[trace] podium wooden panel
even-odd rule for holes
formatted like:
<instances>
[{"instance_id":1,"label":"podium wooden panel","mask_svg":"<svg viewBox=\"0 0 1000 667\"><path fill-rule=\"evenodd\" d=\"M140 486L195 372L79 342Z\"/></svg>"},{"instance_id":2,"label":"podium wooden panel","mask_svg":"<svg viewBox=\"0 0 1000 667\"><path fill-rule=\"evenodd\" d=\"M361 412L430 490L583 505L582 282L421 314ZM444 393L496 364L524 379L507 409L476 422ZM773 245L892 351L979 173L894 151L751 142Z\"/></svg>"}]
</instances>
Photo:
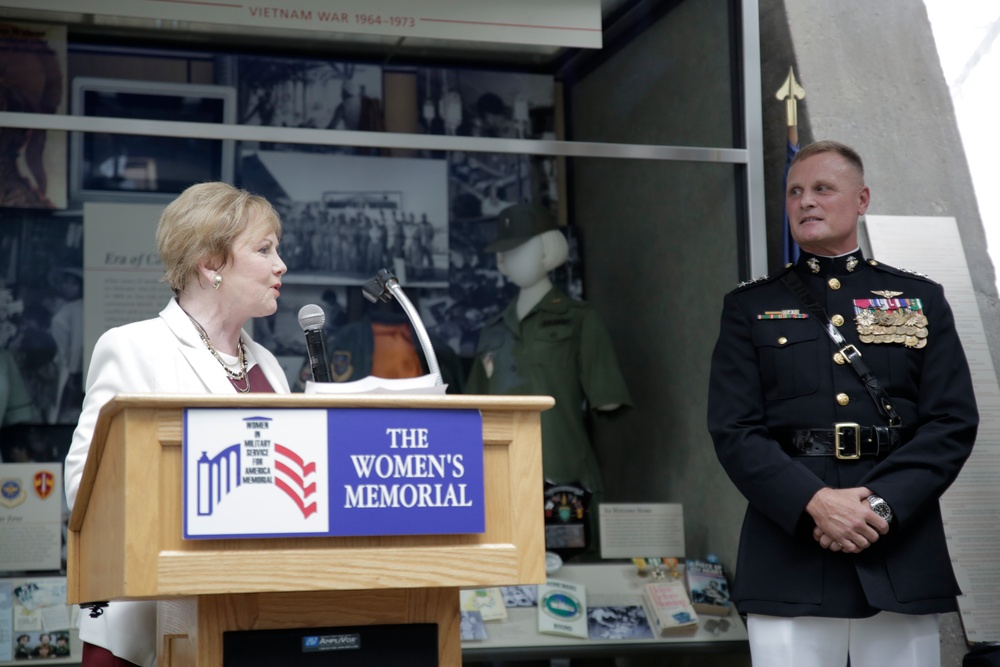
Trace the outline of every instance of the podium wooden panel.
<instances>
[{"instance_id":1,"label":"podium wooden panel","mask_svg":"<svg viewBox=\"0 0 1000 667\"><path fill-rule=\"evenodd\" d=\"M257 395L237 396L119 395L105 406L100 415L69 526L67 596L70 603L131 599L159 599L159 666L221 667L223 631L404 623L438 623L440 665L461 665L459 588L541 583L545 582L540 413L554 404L550 397L529 396L311 395ZM184 408L360 408L479 409L483 418L485 525L484 534L193 540L183 540L182 433Z\"/></svg>"}]
</instances>

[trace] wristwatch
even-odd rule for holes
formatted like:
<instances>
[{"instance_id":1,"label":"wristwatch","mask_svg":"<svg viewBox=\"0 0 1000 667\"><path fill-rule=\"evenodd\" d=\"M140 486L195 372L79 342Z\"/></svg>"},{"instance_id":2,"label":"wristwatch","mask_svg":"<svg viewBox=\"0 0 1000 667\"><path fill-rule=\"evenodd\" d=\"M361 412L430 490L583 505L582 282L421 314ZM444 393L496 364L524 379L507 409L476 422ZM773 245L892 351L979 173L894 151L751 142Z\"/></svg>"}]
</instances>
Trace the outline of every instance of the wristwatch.
<instances>
[{"instance_id":1,"label":"wristwatch","mask_svg":"<svg viewBox=\"0 0 1000 667\"><path fill-rule=\"evenodd\" d=\"M872 510L886 521L891 523L893 517L893 513L888 503L878 495L872 494L866 498L870 505Z\"/></svg>"}]
</instances>

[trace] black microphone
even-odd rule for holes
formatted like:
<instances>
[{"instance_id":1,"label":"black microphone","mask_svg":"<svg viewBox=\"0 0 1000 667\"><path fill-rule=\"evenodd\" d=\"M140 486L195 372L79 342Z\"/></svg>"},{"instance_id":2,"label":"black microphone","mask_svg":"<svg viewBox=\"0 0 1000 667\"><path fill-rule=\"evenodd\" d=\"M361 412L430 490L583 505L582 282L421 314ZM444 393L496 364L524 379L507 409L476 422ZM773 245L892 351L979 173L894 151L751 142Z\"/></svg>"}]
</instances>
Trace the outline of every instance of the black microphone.
<instances>
[{"instance_id":1,"label":"black microphone","mask_svg":"<svg viewBox=\"0 0 1000 667\"><path fill-rule=\"evenodd\" d=\"M311 370L314 382L332 382L331 373L326 351L324 327L326 317L322 309L314 304L307 304L301 308L298 314L298 321L304 332Z\"/></svg>"}]
</instances>

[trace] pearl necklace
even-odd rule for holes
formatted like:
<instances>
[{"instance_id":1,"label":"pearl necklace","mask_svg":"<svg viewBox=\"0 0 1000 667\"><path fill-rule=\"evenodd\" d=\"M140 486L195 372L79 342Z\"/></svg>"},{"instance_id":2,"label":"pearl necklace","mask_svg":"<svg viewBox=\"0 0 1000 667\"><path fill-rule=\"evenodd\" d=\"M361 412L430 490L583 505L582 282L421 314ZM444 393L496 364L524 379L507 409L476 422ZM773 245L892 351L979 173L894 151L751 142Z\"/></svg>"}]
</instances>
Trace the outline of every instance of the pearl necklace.
<instances>
[{"instance_id":1,"label":"pearl necklace","mask_svg":"<svg viewBox=\"0 0 1000 667\"><path fill-rule=\"evenodd\" d=\"M212 344L204 328L188 313L189 318L195 326L202 340L211 353L222 366L228 377L233 383L238 392L243 393L248 393L250 389L250 381L248 375L248 367L245 346L241 336L238 342L238 358L240 369L239 371L234 371L230 364L226 363ZM245 387L241 387L236 383L245 383Z\"/></svg>"}]
</instances>

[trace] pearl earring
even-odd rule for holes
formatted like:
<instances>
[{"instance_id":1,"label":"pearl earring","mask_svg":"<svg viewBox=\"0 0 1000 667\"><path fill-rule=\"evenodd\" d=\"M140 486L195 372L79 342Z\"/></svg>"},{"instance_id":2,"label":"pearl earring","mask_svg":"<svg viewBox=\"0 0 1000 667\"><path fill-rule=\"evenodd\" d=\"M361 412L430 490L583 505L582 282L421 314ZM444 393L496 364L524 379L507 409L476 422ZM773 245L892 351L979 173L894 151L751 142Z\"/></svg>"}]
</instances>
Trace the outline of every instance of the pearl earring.
<instances>
[{"instance_id":1,"label":"pearl earring","mask_svg":"<svg viewBox=\"0 0 1000 667\"><path fill-rule=\"evenodd\" d=\"M222 282L222 276L218 274L216 274L213 280L213 289L219 289L220 286Z\"/></svg>"}]
</instances>

